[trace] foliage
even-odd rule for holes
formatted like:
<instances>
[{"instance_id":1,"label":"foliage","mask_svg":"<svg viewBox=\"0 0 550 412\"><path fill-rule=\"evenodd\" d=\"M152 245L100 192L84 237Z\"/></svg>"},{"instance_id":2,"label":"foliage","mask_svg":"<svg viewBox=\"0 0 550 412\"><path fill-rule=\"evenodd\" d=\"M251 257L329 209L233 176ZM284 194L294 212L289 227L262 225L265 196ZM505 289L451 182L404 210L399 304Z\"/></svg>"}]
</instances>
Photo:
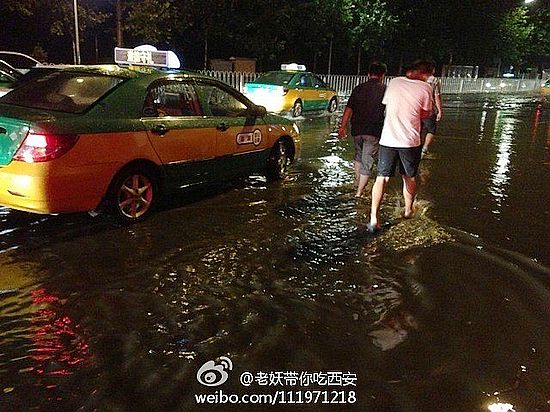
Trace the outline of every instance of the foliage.
<instances>
[{"instance_id":1,"label":"foliage","mask_svg":"<svg viewBox=\"0 0 550 412\"><path fill-rule=\"evenodd\" d=\"M317 71L324 71L332 61L333 72L352 73L355 61L378 59L386 61L395 74L402 64L420 57L433 58L439 65L448 64L494 65L497 60L514 64L550 64L550 11L547 2L537 0L527 8L518 6L517 0L385 0L103 0L78 0L81 42L89 45L91 34L103 36L99 46L111 53L115 35L114 3L122 1L124 5L125 47L146 43L173 49L185 57L187 67L202 67L207 58L256 57L258 69L264 71L292 61L303 63ZM18 42L27 42L26 49L31 50L40 43L46 53L58 52L50 35L74 37L73 0L1 0L0 5L2 15L10 14L5 20L14 29L17 20L27 25L21 32L35 34L27 39L20 34L2 38Z\"/></svg>"},{"instance_id":2,"label":"foliage","mask_svg":"<svg viewBox=\"0 0 550 412\"><path fill-rule=\"evenodd\" d=\"M53 22L50 27L50 31L54 34L59 36L63 36L67 34L74 37L74 14L73 1L69 0L55 0L51 2L49 9L53 18ZM83 40L86 36L87 31L95 26L104 22L109 14L97 11L96 11L89 7L85 6L81 0L78 3L78 24ZM44 0L40 3L44 6Z\"/></svg>"},{"instance_id":3,"label":"foliage","mask_svg":"<svg viewBox=\"0 0 550 412\"><path fill-rule=\"evenodd\" d=\"M545 8L540 8L531 14L530 18L533 23L534 27L529 40L530 44L529 51L524 58L527 63L543 66L545 63L549 63L550 57L550 4Z\"/></svg>"},{"instance_id":4,"label":"foliage","mask_svg":"<svg viewBox=\"0 0 550 412\"><path fill-rule=\"evenodd\" d=\"M31 16L39 4L39 0L4 0L4 7L9 10L18 12L25 16Z\"/></svg>"},{"instance_id":5,"label":"foliage","mask_svg":"<svg viewBox=\"0 0 550 412\"><path fill-rule=\"evenodd\" d=\"M182 28L178 23L182 17L182 11L178 4L182 3L175 0L142 0L144 1L130 4L128 14L126 21L126 31L132 33L132 37L139 37L143 43L150 43L157 44L172 40L176 36L181 32ZM162 21L162 25L157 23Z\"/></svg>"},{"instance_id":6,"label":"foliage","mask_svg":"<svg viewBox=\"0 0 550 412\"><path fill-rule=\"evenodd\" d=\"M342 0L341 5L341 12L342 20L348 31L353 42L366 51L374 49L383 43L383 39L392 34L399 20L388 8L386 2L382 0L371 0L367 2L359 0Z\"/></svg>"},{"instance_id":7,"label":"foliage","mask_svg":"<svg viewBox=\"0 0 550 412\"><path fill-rule=\"evenodd\" d=\"M535 28L534 24L530 20L528 16L528 9L525 7L517 7L506 14L502 20L499 28L500 40L498 47L499 53L503 60L516 65L520 65L532 46L530 42L532 38Z\"/></svg>"},{"instance_id":8,"label":"foliage","mask_svg":"<svg viewBox=\"0 0 550 412\"><path fill-rule=\"evenodd\" d=\"M51 34L59 36L69 35L74 37L74 6L72 0L2 0L6 2L6 7L11 10L17 11L26 16L30 16L36 14L47 16L50 21L48 26ZM79 27L83 35L89 29L104 22L109 15L109 13L95 10L89 5L82 0L78 0L78 7Z\"/></svg>"}]
</instances>

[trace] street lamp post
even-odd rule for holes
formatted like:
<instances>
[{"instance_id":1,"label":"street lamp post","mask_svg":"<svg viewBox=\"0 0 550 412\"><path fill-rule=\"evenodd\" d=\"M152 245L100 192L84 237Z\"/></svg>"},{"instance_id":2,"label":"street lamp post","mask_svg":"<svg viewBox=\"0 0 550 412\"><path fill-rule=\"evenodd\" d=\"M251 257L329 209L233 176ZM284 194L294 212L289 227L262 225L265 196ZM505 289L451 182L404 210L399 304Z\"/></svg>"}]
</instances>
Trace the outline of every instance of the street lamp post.
<instances>
[{"instance_id":1,"label":"street lamp post","mask_svg":"<svg viewBox=\"0 0 550 412\"><path fill-rule=\"evenodd\" d=\"M123 7L122 0L117 0L116 5L116 22L117 30L116 28L117 36L117 46L119 47L123 47L123 20L122 22L123 14Z\"/></svg>"},{"instance_id":2,"label":"street lamp post","mask_svg":"<svg viewBox=\"0 0 550 412\"><path fill-rule=\"evenodd\" d=\"M77 0L73 0L74 14L75 37L75 64L81 64L80 52L79 35L78 11L78 9Z\"/></svg>"}]
</instances>

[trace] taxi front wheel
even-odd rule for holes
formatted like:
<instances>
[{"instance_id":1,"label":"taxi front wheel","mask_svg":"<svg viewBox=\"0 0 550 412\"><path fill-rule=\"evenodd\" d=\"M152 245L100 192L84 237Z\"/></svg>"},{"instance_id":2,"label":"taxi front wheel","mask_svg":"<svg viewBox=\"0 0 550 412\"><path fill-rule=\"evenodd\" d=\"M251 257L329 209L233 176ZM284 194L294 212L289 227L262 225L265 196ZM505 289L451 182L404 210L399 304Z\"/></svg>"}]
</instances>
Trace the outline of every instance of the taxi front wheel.
<instances>
[{"instance_id":1,"label":"taxi front wheel","mask_svg":"<svg viewBox=\"0 0 550 412\"><path fill-rule=\"evenodd\" d=\"M279 140L272 149L269 157L267 166L266 171L266 175L269 180L279 180L284 178L287 173L290 160L288 153L289 151L287 146L283 140Z\"/></svg>"},{"instance_id":2,"label":"taxi front wheel","mask_svg":"<svg viewBox=\"0 0 550 412\"><path fill-rule=\"evenodd\" d=\"M335 112L337 110L338 106L337 98L335 97L333 97L330 101L328 107L328 111L331 113Z\"/></svg>"},{"instance_id":3,"label":"taxi front wheel","mask_svg":"<svg viewBox=\"0 0 550 412\"><path fill-rule=\"evenodd\" d=\"M111 185L108 198L109 198L110 213L119 221L125 223L130 223L142 220L150 214L157 199L158 195L158 186L156 177L154 173L146 168L138 167L131 167L122 171L116 176Z\"/></svg>"},{"instance_id":4,"label":"taxi front wheel","mask_svg":"<svg viewBox=\"0 0 550 412\"><path fill-rule=\"evenodd\" d=\"M294 104L292 111L293 118L294 117L300 117L303 111L303 106L301 101L299 100L297 100Z\"/></svg>"}]
</instances>

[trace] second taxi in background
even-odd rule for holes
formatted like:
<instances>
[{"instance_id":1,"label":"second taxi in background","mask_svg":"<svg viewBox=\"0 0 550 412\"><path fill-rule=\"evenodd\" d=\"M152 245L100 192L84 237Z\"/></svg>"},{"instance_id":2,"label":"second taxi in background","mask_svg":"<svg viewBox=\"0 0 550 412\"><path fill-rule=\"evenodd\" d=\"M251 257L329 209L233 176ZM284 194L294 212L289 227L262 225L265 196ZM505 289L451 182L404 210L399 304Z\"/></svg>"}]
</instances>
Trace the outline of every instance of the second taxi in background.
<instances>
[{"instance_id":1,"label":"second taxi in background","mask_svg":"<svg viewBox=\"0 0 550 412\"><path fill-rule=\"evenodd\" d=\"M280 71L271 71L246 84L244 88L244 94L254 102L266 107L268 111L279 113L289 113L294 117L300 116L306 111L328 110L330 112L336 111L338 106L338 99L336 91L330 87L318 76L306 70L305 66L293 64L283 64Z\"/></svg>"}]
</instances>

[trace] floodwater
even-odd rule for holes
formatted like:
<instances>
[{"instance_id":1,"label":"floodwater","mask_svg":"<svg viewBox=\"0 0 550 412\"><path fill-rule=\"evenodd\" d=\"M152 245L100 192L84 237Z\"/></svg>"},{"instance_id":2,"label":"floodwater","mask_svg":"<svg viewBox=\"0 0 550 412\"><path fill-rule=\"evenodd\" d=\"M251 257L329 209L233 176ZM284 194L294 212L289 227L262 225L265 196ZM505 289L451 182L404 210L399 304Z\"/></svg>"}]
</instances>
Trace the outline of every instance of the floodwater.
<instances>
[{"instance_id":1,"label":"floodwater","mask_svg":"<svg viewBox=\"0 0 550 412\"><path fill-rule=\"evenodd\" d=\"M550 177L550 101L531 95L444 96L446 109L432 158L423 160L415 218L401 220L400 181L393 179L381 210L385 229L375 237L365 230L370 197L356 201L353 196L352 143L330 137L338 118L324 115L298 120L303 134L303 156L286 181L272 185L256 177L175 197L148 221L122 228L105 219L85 215L37 216L0 208L0 411L265 411L550 411L550 264L549 231ZM274 406L245 404L231 406L225 396L279 394ZM214 361L221 375L202 375L206 361ZM197 405L196 394L218 396L210 406Z\"/></svg>"}]
</instances>

